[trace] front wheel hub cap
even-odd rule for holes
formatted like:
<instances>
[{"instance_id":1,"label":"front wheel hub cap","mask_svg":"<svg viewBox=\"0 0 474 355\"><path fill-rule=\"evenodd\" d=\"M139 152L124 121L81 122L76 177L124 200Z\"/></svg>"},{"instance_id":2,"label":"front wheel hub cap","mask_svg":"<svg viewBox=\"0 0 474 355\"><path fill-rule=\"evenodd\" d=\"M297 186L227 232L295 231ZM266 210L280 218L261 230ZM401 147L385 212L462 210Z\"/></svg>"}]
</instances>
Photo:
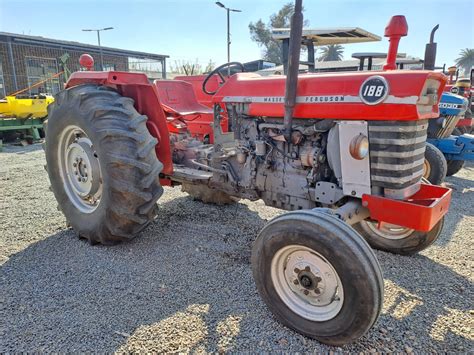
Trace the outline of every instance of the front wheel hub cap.
<instances>
[{"instance_id":1,"label":"front wheel hub cap","mask_svg":"<svg viewBox=\"0 0 474 355\"><path fill-rule=\"evenodd\" d=\"M342 307L344 297L342 283L335 269L322 255L307 247L296 245L282 248L275 255L272 260L272 280L276 291L284 303L294 312L307 319L315 321L324 321L334 318L339 312Z\"/></svg>"}]
</instances>

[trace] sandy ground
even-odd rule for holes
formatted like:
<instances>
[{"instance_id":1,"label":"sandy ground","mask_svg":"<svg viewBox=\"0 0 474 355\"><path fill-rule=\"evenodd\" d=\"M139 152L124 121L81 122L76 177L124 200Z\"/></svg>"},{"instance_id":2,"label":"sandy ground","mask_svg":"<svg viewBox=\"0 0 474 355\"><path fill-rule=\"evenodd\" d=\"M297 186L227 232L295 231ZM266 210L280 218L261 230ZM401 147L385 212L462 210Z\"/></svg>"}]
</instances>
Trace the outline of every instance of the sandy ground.
<instances>
[{"instance_id":1,"label":"sandy ground","mask_svg":"<svg viewBox=\"0 0 474 355\"><path fill-rule=\"evenodd\" d=\"M331 348L297 334L276 322L259 297L252 279L249 261L252 242L266 221L282 212L258 202L245 201L231 206L217 207L196 202L178 189L165 188L158 219L134 241L113 247L91 246L76 237L75 233L66 227L65 219L58 210L43 167L44 155L38 144L25 148L7 147L0 156L0 352L43 351L63 352L80 351L102 352L123 351L296 351L300 352L339 351L469 352L473 350L473 303L474 165L469 165L455 176L447 179L447 185L453 188L453 200L442 235L432 247L413 257L398 256L382 252L376 253L383 269L385 282L385 300L382 315L368 334L356 343L339 348Z\"/></svg>"}]
</instances>

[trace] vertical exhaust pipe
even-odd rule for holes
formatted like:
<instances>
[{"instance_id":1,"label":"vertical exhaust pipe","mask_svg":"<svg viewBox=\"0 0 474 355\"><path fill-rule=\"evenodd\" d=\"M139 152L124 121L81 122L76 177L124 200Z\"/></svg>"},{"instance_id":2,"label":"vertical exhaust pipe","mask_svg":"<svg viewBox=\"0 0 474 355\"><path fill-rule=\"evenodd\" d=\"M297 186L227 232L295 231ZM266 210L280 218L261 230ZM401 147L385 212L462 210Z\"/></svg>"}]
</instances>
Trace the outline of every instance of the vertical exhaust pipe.
<instances>
[{"instance_id":1,"label":"vertical exhaust pipe","mask_svg":"<svg viewBox=\"0 0 474 355\"><path fill-rule=\"evenodd\" d=\"M294 13L291 18L288 63L288 67L285 90L285 97L284 106L285 110L284 115L284 136L289 144L291 140L293 112L296 101L300 55L302 35L303 20L302 7L302 0L295 0L295 6Z\"/></svg>"},{"instance_id":2,"label":"vertical exhaust pipe","mask_svg":"<svg viewBox=\"0 0 474 355\"><path fill-rule=\"evenodd\" d=\"M426 44L424 60L424 69L427 70L433 70L435 69L435 65L437 48L437 43L434 42L434 36L439 27L439 24L432 29L430 37L430 42Z\"/></svg>"}]
</instances>

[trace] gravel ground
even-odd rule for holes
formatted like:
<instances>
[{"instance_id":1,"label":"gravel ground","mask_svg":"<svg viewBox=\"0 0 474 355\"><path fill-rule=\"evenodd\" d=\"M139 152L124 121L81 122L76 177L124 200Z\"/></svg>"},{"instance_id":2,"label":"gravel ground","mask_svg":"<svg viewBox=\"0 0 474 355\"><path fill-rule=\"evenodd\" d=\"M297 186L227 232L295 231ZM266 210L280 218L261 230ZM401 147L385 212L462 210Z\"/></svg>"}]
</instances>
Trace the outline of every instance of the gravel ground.
<instances>
[{"instance_id":1,"label":"gravel ground","mask_svg":"<svg viewBox=\"0 0 474 355\"><path fill-rule=\"evenodd\" d=\"M44 351L53 352L92 351L96 352L129 351L193 351L197 352L244 351L320 352L335 351L469 352L473 350L473 268L472 257L474 229L474 165L467 166L456 176L447 179L447 184L454 189L452 205L442 235L435 245L415 257L406 257L377 252L385 277L385 301L382 315L370 332L356 343L340 348L331 348L297 334L276 322L259 297L252 279L249 259L252 242L264 223L281 212L258 202L247 201L226 207L209 206L194 201L178 189L167 189L160 203L161 212L157 220L132 242L113 247L91 246L76 237L74 232L66 227L65 219L57 210L54 196L48 189L48 177L43 169L44 155L38 144L26 148L8 147L0 155L0 261L1 265L0 292L0 352Z\"/></svg>"}]
</instances>

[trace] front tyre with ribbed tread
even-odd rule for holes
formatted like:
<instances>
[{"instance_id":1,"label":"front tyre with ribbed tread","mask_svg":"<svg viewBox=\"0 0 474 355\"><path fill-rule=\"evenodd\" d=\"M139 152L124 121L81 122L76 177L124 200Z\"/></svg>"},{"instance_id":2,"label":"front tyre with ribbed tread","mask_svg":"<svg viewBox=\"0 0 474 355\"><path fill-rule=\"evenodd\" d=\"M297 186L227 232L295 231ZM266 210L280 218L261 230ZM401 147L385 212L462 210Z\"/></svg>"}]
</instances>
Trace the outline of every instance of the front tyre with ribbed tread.
<instances>
[{"instance_id":1,"label":"front tyre with ribbed tread","mask_svg":"<svg viewBox=\"0 0 474 355\"><path fill-rule=\"evenodd\" d=\"M153 220L156 210L156 203L164 191L159 182L159 175L163 167L155 152L156 138L151 136L146 126L147 117L139 114L134 107L133 100L122 96L109 88L92 85L81 85L60 92L55 98L55 102L48 107L48 122L46 133L45 151L48 171L52 189L60 208L68 222L79 235L93 243L111 244L132 239ZM76 182L78 176L84 179L91 178L92 183ZM78 162L82 153L89 166ZM92 187L95 195L87 194ZM86 193L81 190L85 186Z\"/></svg>"},{"instance_id":2,"label":"front tyre with ribbed tread","mask_svg":"<svg viewBox=\"0 0 474 355\"><path fill-rule=\"evenodd\" d=\"M260 295L275 316L280 322L306 336L312 337L325 344L339 346L355 341L366 333L373 325L379 316L383 302L383 279L381 269L372 250L362 237L348 225L324 209L316 209L309 211L293 211L276 217L265 226L258 236L253 246L251 259L254 279Z\"/></svg>"}]
</instances>

